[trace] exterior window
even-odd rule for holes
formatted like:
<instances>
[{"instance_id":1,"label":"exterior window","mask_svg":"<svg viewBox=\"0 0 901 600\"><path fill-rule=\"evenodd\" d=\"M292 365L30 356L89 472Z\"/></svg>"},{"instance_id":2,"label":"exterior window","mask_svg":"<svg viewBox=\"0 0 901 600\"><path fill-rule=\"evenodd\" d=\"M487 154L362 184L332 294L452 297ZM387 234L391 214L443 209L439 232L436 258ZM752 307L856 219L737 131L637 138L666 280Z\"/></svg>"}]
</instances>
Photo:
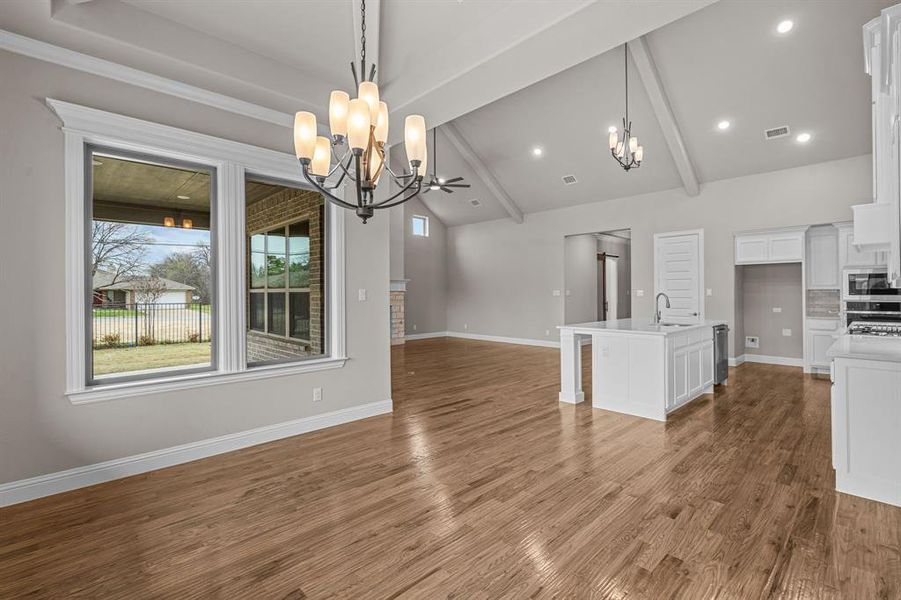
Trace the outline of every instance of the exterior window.
<instances>
[{"instance_id":1,"label":"exterior window","mask_svg":"<svg viewBox=\"0 0 901 600\"><path fill-rule=\"evenodd\" d=\"M86 380L89 384L150 377L216 367L212 347L215 340L215 300L213 296L215 169L121 152L89 147L85 177L91 194L87 197L86 234L90 242L90 253L86 254L86 319L90 349L86 356Z\"/></svg>"},{"instance_id":2,"label":"exterior window","mask_svg":"<svg viewBox=\"0 0 901 600\"><path fill-rule=\"evenodd\" d=\"M251 366L276 362L294 361L324 355L326 351L324 320L325 302L323 237L324 201L318 193L248 178L246 184L247 196L248 276L247 363Z\"/></svg>"},{"instance_id":3,"label":"exterior window","mask_svg":"<svg viewBox=\"0 0 901 600\"><path fill-rule=\"evenodd\" d=\"M412 233L414 236L427 237L429 236L429 221L427 216L414 216L412 218Z\"/></svg>"}]
</instances>

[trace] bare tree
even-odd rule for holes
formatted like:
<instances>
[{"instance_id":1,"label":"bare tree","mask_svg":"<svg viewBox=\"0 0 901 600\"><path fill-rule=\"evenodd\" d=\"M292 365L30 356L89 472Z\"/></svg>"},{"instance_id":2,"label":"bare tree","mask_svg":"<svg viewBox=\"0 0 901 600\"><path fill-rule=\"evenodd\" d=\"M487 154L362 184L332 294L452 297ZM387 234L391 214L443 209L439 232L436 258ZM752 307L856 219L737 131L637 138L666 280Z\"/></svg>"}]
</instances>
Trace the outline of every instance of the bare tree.
<instances>
[{"instance_id":1,"label":"bare tree","mask_svg":"<svg viewBox=\"0 0 901 600\"><path fill-rule=\"evenodd\" d=\"M136 226L123 223L103 221L93 221L92 228L92 277L100 271L110 274L113 279L106 285L110 285L133 276L143 268L146 251L145 246L153 241L149 235L139 230Z\"/></svg>"},{"instance_id":2,"label":"bare tree","mask_svg":"<svg viewBox=\"0 0 901 600\"><path fill-rule=\"evenodd\" d=\"M144 335L149 343L154 343L155 336L154 334L156 310L155 304L163 295L167 289L165 284L162 279L154 275L143 277L134 280L135 305L135 309L138 310L140 305L144 303Z\"/></svg>"}]
</instances>

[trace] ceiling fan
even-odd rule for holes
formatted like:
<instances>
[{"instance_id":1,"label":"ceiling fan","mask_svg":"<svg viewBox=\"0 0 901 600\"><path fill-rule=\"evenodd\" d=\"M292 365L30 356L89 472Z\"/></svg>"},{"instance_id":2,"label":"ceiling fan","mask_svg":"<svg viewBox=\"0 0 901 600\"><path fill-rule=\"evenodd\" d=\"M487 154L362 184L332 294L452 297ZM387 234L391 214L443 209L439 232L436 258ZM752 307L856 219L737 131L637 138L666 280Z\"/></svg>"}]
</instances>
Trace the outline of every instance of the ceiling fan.
<instances>
[{"instance_id":1,"label":"ceiling fan","mask_svg":"<svg viewBox=\"0 0 901 600\"><path fill-rule=\"evenodd\" d=\"M437 143L436 138L437 126L433 131L432 173L429 182L423 185L423 189L420 193L426 193L430 191L436 191L440 190L447 193L453 193L452 188L469 188L471 184L461 183L464 179L463 177L457 177L445 180L437 178Z\"/></svg>"}]
</instances>

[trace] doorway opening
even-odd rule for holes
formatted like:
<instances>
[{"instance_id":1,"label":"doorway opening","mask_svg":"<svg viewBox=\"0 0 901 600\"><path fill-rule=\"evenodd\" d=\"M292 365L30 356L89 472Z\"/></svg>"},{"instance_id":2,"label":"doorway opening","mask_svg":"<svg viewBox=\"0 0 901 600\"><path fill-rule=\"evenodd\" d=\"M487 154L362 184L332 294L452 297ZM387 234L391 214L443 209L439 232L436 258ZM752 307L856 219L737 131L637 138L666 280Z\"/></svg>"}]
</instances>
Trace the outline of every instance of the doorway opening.
<instances>
[{"instance_id":1,"label":"doorway opening","mask_svg":"<svg viewBox=\"0 0 901 600\"><path fill-rule=\"evenodd\" d=\"M566 236L564 253L565 261L564 279L565 287L564 320L566 324L631 318L631 229L614 230Z\"/></svg>"}]
</instances>

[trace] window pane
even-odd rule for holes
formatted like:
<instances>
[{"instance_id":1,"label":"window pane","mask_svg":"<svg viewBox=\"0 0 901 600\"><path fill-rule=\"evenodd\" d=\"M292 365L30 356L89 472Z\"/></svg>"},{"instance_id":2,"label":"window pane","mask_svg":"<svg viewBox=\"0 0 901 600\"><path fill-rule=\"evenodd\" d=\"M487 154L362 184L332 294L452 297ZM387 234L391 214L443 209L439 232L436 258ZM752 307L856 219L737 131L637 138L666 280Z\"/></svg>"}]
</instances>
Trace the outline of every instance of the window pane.
<instances>
[{"instance_id":1,"label":"window pane","mask_svg":"<svg viewBox=\"0 0 901 600\"><path fill-rule=\"evenodd\" d=\"M285 292L269 292L267 295L267 332L278 335L284 336L286 331L285 326Z\"/></svg>"},{"instance_id":2,"label":"window pane","mask_svg":"<svg viewBox=\"0 0 901 600\"><path fill-rule=\"evenodd\" d=\"M212 366L211 343L213 335L212 268L211 219L213 170L148 163L116 153L93 152L89 176L91 183L91 254L90 259L92 302L89 316L92 327L91 371L87 374L92 381L130 376L171 375L171 369Z\"/></svg>"},{"instance_id":3,"label":"window pane","mask_svg":"<svg viewBox=\"0 0 901 600\"><path fill-rule=\"evenodd\" d=\"M266 263L267 265L267 286L270 288L285 288L285 276L284 278L286 255L285 230L281 228L266 233L267 243Z\"/></svg>"},{"instance_id":4,"label":"window pane","mask_svg":"<svg viewBox=\"0 0 901 600\"><path fill-rule=\"evenodd\" d=\"M265 295L262 293L251 293L249 300L249 326L251 330L263 332L264 331L265 321Z\"/></svg>"},{"instance_id":5,"label":"window pane","mask_svg":"<svg viewBox=\"0 0 901 600\"><path fill-rule=\"evenodd\" d=\"M412 231L413 235L420 236L427 236L427 218L420 216L414 216L412 219Z\"/></svg>"},{"instance_id":6,"label":"window pane","mask_svg":"<svg viewBox=\"0 0 901 600\"><path fill-rule=\"evenodd\" d=\"M251 177L246 182L246 226L248 238L255 232L265 231L266 244L264 264L269 271L263 275L263 288L252 288L253 281L248 280L248 288L266 290L261 295L268 299L269 305L264 309L267 323L263 325L265 332L254 328L252 318L248 319L246 352L249 365L302 360L327 354L328 350L324 324L327 303L324 270L326 240L322 237L325 230L323 197L316 192L258 181ZM252 240L247 255L249 272L253 267L254 249Z\"/></svg>"},{"instance_id":7,"label":"window pane","mask_svg":"<svg viewBox=\"0 0 901 600\"><path fill-rule=\"evenodd\" d=\"M308 340L310 335L310 316L309 293L305 292L290 292L290 336L294 338Z\"/></svg>"},{"instance_id":8,"label":"window pane","mask_svg":"<svg viewBox=\"0 0 901 600\"><path fill-rule=\"evenodd\" d=\"M265 234L256 234L250 237L250 248L251 252L265 252Z\"/></svg>"},{"instance_id":9,"label":"window pane","mask_svg":"<svg viewBox=\"0 0 901 600\"><path fill-rule=\"evenodd\" d=\"M262 252L251 252L250 279L250 287L253 289L263 288L265 285L266 269L265 254Z\"/></svg>"}]
</instances>

